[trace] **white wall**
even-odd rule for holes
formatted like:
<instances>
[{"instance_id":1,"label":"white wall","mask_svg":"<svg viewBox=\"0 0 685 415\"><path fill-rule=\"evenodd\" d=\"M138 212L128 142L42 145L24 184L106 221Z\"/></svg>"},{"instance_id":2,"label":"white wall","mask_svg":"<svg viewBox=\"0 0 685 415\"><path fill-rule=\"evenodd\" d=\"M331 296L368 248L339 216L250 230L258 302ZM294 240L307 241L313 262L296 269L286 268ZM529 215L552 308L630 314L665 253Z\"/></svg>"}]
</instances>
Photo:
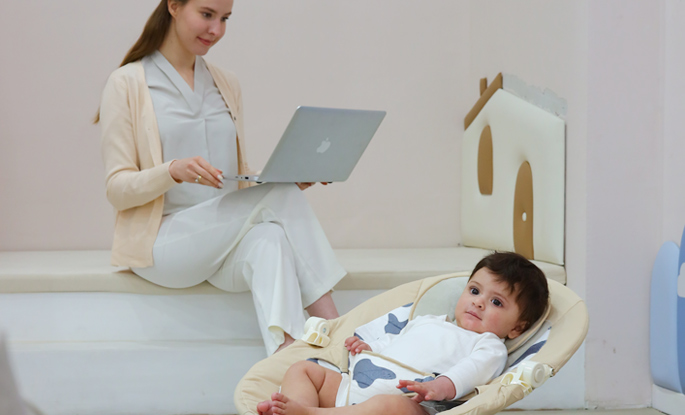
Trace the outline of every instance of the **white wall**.
<instances>
[{"instance_id":1,"label":"white wall","mask_svg":"<svg viewBox=\"0 0 685 415\"><path fill-rule=\"evenodd\" d=\"M682 43L685 38L685 0L666 0L664 8L665 19L663 48L664 52L664 110L664 140L663 203L664 209L662 242L670 240L680 244L682 232L685 225L685 193L683 182L685 175L685 112L685 78L683 74L685 67L685 50Z\"/></svg>"},{"instance_id":2,"label":"white wall","mask_svg":"<svg viewBox=\"0 0 685 415\"><path fill-rule=\"evenodd\" d=\"M587 185L586 179L587 79L587 3L578 1L552 2L543 0L511 2L507 1L485 1L475 0L471 2L470 67L468 78L471 82L469 96L470 102L474 103L478 95L477 81L485 75L491 80L499 72L514 75L534 87L541 89L548 88L567 102L568 112L563 118L567 121L566 261L568 286L580 295L584 297L586 280L585 264L586 200ZM545 396L544 400L553 408L581 408L585 406L585 377L582 359L574 358L553 381L562 383L565 387L554 389L555 396ZM538 399L534 394L530 398Z\"/></svg>"},{"instance_id":3,"label":"white wall","mask_svg":"<svg viewBox=\"0 0 685 415\"><path fill-rule=\"evenodd\" d=\"M587 258L586 297L591 317L591 327L587 338L586 359L587 398L591 406L612 407L649 405L651 401L651 383L648 357L649 349L649 293L651 268L662 240L661 235L663 206L662 189L663 174L662 87L661 78L663 67L661 46L663 17L663 2L643 1L617 1L589 2L588 107L587 154Z\"/></svg>"},{"instance_id":4,"label":"white wall","mask_svg":"<svg viewBox=\"0 0 685 415\"><path fill-rule=\"evenodd\" d=\"M297 1L289 2L237 0L226 37L207 58L239 75L244 89L249 157L253 167L261 168L296 105L306 104L387 109L389 114L349 182L306 191L335 247L447 246L459 242L458 216L459 148L463 117L478 97L478 79L505 71L537 87L548 88L567 101L567 153L566 258L569 286L587 301L592 323L586 345L567 368L567 395L559 397L566 405L612 407L647 406L650 402L648 355L649 274L657 250L664 240L679 240L685 219L683 114L685 110L685 82L682 77L685 4L682 0L611 0L601 1L492 0L411 2L404 0ZM111 239L112 211L105 199L98 128L89 124L107 76L134 41L156 0L124 0L115 4L85 0L62 1L5 0L0 18L0 48L5 54L0 76L0 250L108 248Z\"/></svg>"},{"instance_id":5,"label":"white wall","mask_svg":"<svg viewBox=\"0 0 685 415\"><path fill-rule=\"evenodd\" d=\"M682 1L655 1L552 2L531 0L515 2L499 1L471 1L471 80L501 72L513 74L534 86L549 88L567 101L567 149L566 260L569 286L586 300L590 314L590 329L585 346L585 371L573 370L583 388L570 391L574 398L560 398L563 405L571 400L590 407L643 407L651 404L651 380L648 362L649 344L649 286L651 267L660 244L666 239L680 240L685 202L683 190L685 168L681 162L684 146L682 135L685 85L681 76L685 55L682 50L684 6Z\"/></svg>"},{"instance_id":6,"label":"white wall","mask_svg":"<svg viewBox=\"0 0 685 415\"><path fill-rule=\"evenodd\" d=\"M349 181L306 191L334 247L421 247L457 245L459 238L458 215L458 167L461 118L471 103L465 99L468 21L467 3L436 0L421 5L405 0L324 2L311 0L293 2L236 0L225 38L209 53L207 59L239 75L245 98L247 150L252 167L261 169L297 105L315 105L388 110L388 115ZM116 3L82 0L54 2L35 0L5 0L0 18L0 48L5 56L0 79L0 199L0 250L107 249L111 243L113 213L104 196L104 176L99 150L99 127L88 124L96 111L105 81L137 37L158 0L124 0Z\"/></svg>"}]
</instances>

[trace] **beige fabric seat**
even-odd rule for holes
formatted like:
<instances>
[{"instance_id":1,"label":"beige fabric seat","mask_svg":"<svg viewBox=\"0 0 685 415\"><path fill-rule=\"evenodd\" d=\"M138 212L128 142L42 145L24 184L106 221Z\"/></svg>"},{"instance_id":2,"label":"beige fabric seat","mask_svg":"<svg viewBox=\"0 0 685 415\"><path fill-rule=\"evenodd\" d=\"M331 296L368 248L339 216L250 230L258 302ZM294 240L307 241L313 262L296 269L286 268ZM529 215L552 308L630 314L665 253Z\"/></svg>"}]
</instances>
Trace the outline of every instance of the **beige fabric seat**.
<instances>
[{"instance_id":1,"label":"beige fabric seat","mask_svg":"<svg viewBox=\"0 0 685 415\"><path fill-rule=\"evenodd\" d=\"M330 322L330 343L324 348L315 347L299 340L284 350L254 365L242 379L235 390L234 401L239 414L257 414L256 405L278 390L282 379L289 366L298 361L313 358L325 360L345 370L348 354L343 344L345 339L353 335L355 328L391 311L396 308L414 302L412 317L418 305L424 306L420 300L435 284L470 275L464 272L427 278L400 286L370 299L339 318ZM549 279L550 297L550 309L544 323L551 327L545 344L530 360L548 365L552 370L552 375L556 374L577 350L585 338L588 327L588 314L584 302L568 288ZM478 388L476 393L469 395L470 399L461 405L444 412L449 415L468 414L494 414L524 397L526 388L522 385L513 383L504 386L500 381L505 374ZM534 331L522 334L529 341L516 347L524 350L536 338ZM458 297L459 293L449 292L447 296ZM435 298L435 291L431 291L431 297Z\"/></svg>"}]
</instances>

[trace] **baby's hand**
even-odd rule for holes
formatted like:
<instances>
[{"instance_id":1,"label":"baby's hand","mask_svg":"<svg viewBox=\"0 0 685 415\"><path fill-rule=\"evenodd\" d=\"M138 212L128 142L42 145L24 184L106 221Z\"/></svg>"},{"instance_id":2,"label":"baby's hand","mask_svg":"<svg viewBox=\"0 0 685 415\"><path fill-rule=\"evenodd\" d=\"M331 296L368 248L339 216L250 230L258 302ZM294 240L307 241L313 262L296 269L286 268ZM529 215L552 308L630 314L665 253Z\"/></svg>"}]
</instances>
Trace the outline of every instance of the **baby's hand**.
<instances>
[{"instance_id":1,"label":"baby's hand","mask_svg":"<svg viewBox=\"0 0 685 415\"><path fill-rule=\"evenodd\" d=\"M371 347L356 336L352 336L345 340L344 344L347 349L353 356L359 353L364 350L372 351Z\"/></svg>"},{"instance_id":2,"label":"baby's hand","mask_svg":"<svg viewBox=\"0 0 685 415\"><path fill-rule=\"evenodd\" d=\"M434 380L422 383L410 380L400 380L396 388L406 388L410 391L418 393L411 399L419 403L426 400L438 401L452 399L456 396L456 390L451 380L446 377L439 377Z\"/></svg>"}]
</instances>

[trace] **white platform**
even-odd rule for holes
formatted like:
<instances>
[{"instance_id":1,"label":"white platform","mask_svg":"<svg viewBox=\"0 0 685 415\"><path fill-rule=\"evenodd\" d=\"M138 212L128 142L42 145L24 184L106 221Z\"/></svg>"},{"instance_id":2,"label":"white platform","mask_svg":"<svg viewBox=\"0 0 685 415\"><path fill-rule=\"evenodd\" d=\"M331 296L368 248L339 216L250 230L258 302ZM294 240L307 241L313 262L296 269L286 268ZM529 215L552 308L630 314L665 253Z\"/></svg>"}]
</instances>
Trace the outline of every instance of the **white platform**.
<instances>
[{"instance_id":1,"label":"white platform","mask_svg":"<svg viewBox=\"0 0 685 415\"><path fill-rule=\"evenodd\" d=\"M69 292L119 292L167 295L183 295L201 293L223 293L206 282L187 289L169 289L152 284L121 268L109 266L109 251L46 251L41 252L0 252L0 293ZM335 288L339 290L354 289L388 289L417 279L459 271L470 271L480 259L492 251L465 247L448 248L410 249L343 249L335 250L338 260L349 273ZM566 284L565 267L540 261L532 261L543 270L548 278Z\"/></svg>"},{"instance_id":2,"label":"white platform","mask_svg":"<svg viewBox=\"0 0 685 415\"><path fill-rule=\"evenodd\" d=\"M0 252L0 328L8 334L10 354L22 393L49 415L192 414L234 414L233 391L238 381L251 365L265 357L250 293L226 293L206 284L182 290L173 290L153 285L128 272L121 272L108 266L108 251L75 252ZM350 250L336 251L341 262L351 273L335 288L334 299L342 314L371 297L402 283L429 276L470 269L489 251L467 248L447 248L432 250ZM555 279L566 279L563 267L539 263L544 271Z\"/></svg>"},{"instance_id":3,"label":"white platform","mask_svg":"<svg viewBox=\"0 0 685 415\"><path fill-rule=\"evenodd\" d=\"M685 415L685 394L675 392L653 385L652 394L652 407L668 415Z\"/></svg>"}]
</instances>

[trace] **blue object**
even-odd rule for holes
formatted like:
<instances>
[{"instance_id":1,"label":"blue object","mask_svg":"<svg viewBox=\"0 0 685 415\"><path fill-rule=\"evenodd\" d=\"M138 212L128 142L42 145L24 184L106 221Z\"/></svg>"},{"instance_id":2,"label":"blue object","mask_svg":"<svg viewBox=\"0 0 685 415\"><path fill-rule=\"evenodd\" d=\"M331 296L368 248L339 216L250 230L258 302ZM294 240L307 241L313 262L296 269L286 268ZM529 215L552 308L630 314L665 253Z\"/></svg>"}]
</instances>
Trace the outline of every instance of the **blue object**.
<instances>
[{"instance_id":1,"label":"blue object","mask_svg":"<svg viewBox=\"0 0 685 415\"><path fill-rule=\"evenodd\" d=\"M683 265L685 262L685 228L681 239L679 262L678 268L679 272L678 278L676 282L677 310L677 320L678 340L677 345L678 363L680 378L681 392L685 394L685 288L685 272L683 269Z\"/></svg>"},{"instance_id":2,"label":"blue object","mask_svg":"<svg viewBox=\"0 0 685 415\"><path fill-rule=\"evenodd\" d=\"M680 249L674 242L667 242L663 244L658 253L652 271L652 276L650 298L650 363L654 384L663 388L682 393L685 382L685 333L685 327L677 327L685 324L685 298L678 298L678 282L680 266L685 258L685 230Z\"/></svg>"}]
</instances>

